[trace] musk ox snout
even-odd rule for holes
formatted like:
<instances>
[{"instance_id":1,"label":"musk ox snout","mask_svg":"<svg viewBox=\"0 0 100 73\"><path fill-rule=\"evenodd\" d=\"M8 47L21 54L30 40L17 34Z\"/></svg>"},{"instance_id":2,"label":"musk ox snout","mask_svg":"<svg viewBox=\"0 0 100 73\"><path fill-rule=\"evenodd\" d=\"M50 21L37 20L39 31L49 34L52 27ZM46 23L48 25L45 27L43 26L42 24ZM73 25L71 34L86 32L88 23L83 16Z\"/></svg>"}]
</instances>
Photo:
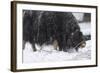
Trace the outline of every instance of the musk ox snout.
<instances>
[{"instance_id":1,"label":"musk ox snout","mask_svg":"<svg viewBox=\"0 0 100 73\"><path fill-rule=\"evenodd\" d=\"M86 42L84 41L82 42L81 42L79 46L80 48L84 48L86 46Z\"/></svg>"}]
</instances>

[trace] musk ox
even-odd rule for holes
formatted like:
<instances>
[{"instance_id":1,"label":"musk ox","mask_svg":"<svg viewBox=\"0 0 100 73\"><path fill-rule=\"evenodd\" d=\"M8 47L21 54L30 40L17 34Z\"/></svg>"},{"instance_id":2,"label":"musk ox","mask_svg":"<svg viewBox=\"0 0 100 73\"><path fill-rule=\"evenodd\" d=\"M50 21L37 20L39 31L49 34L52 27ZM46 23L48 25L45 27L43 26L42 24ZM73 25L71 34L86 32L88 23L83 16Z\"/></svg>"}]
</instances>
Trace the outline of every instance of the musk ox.
<instances>
[{"instance_id":1,"label":"musk ox","mask_svg":"<svg viewBox=\"0 0 100 73\"><path fill-rule=\"evenodd\" d=\"M44 44L49 45L47 44L51 44L54 45L55 49L58 47L59 47L59 51L65 51L65 52L69 50L67 49L75 48L77 52L79 47L84 47L86 43L85 42L82 32L81 33L80 28L76 19L71 12L63 12L47 11L37 11L33 10L35 11L29 10L23 10L23 43L25 47L25 43L28 41L32 44L33 50L36 51L36 49L35 44L39 44L40 46Z\"/></svg>"}]
</instances>

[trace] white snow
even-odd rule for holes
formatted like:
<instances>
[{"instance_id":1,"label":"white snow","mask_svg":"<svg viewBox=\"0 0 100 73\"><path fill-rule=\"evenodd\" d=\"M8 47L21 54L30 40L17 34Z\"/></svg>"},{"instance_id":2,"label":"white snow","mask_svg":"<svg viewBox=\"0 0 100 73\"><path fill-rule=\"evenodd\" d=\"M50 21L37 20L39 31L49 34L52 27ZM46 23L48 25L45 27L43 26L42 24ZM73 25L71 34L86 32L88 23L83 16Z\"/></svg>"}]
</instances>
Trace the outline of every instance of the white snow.
<instances>
[{"instance_id":1,"label":"white snow","mask_svg":"<svg viewBox=\"0 0 100 73\"><path fill-rule=\"evenodd\" d=\"M45 47L44 46L41 48L44 48L39 50L38 48L38 51L34 52L33 51L30 44L28 42L26 45L24 50L23 51L23 63L35 63L40 62L38 63L45 62L56 62L63 61L76 60L80 60L87 59L85 60L90 59L91 59L91 44L90 46L91 41L90 40L85 43L87 44L85 48L79 48L79 50L77 53L74 49L73 52L68 52L58 51L53 49L53 46L50 45ZM53 50L50 50L51 49Z\"/></svg>"}]
</instances>

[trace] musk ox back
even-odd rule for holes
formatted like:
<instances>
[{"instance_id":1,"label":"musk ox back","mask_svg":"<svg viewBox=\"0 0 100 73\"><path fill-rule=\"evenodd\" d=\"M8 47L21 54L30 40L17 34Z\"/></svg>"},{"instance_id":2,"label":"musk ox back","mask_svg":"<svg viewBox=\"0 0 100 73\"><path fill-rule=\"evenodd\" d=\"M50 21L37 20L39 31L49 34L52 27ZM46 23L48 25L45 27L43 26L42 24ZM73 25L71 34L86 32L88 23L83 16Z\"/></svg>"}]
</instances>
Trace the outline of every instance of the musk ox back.
<instances>
[{"instance_id":1,"label":"musk ox back","mask_svg":"<svg viewBox=\"0 0 100 73\"><path fill-rule=\"evenodd\" d=\"M49 45L47 44L51 44L54 45L56 50L57 46L59 47L59 51L68 51L68 49L75 48L77 51L80 46L83 47L85 46L85 42L82 32L81 33L80 28L76 19L71 12L62 12L46 11L37 11L27 10L23 10L23 37L23 43L25 46L25 42L29 41L32 45L33 46L33 50L36 51L36 49L35 44L39 44L41 46L44 44ZM56 42L56 46L55 47L55 42Z\"/></svg>"}]
</instances>

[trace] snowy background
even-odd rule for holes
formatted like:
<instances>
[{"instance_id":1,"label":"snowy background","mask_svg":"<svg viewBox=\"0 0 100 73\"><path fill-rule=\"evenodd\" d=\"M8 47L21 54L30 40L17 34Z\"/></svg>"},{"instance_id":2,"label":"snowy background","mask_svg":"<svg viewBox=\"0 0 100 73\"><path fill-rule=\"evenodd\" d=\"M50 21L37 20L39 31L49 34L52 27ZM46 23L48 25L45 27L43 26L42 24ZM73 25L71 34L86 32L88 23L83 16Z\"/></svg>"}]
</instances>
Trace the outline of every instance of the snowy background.
<instances>
[{"instance_id":1,"label":"snowy background","mask_svg":"<svg viewBox=\"0 0 100 73\"><path fill-rule=\"evenodd\" d=\"M51 45L45 46L47 45L42 46L43 48L41 51L40 48L37 44L36 47L38 50L39 51L33 52L32 47L32 45L28 42L26 43L25 48L23 51L23 63L35 63L40 62L38 63L45 62L56 62L57 61L58 62L63 61L78 60L86 60L91 59L91 43L90 45L91 41L92 40L87 40L86 42L86 46L83 48L79 48L79 51L77 52L76 53L75 49L70 50L72 51L66 52L54 50L53 46ZM91 33L91 25L90 21L86 22L88 21L83 21L83 15L85 14L81 13L73 13L75 17L76 17L78 21L80 21L79 25L81 29L81 30L83 33L83 35L90 35Z\"/></svg>"}]
</instances>

